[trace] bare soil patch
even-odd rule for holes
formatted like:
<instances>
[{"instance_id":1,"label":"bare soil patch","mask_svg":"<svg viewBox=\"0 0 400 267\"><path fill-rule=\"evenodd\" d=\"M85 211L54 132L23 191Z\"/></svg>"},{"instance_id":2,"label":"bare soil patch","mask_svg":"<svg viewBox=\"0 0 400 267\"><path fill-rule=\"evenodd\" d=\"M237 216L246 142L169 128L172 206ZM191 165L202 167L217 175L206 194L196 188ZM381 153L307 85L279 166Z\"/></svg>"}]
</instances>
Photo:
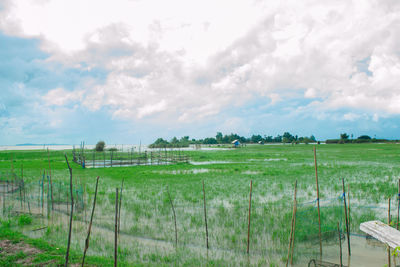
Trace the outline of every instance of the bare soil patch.
<instances>
[{"instance_id":1,"label":"bare soil patch","mask_svg":"<svg viewBox=\"0 0 400 267\"><path fill-rule=\"evenodd\" d=\"M42 253L42 251L23 242L20 242L16 243L12 241L8 240L1 240L0 243L0 254L4 254L8 256L17 254L21 252L28 256L26 258L20 259L15 263L27 266L31 266L34 258L34 255Z\"/></svg>"}]
</instances>

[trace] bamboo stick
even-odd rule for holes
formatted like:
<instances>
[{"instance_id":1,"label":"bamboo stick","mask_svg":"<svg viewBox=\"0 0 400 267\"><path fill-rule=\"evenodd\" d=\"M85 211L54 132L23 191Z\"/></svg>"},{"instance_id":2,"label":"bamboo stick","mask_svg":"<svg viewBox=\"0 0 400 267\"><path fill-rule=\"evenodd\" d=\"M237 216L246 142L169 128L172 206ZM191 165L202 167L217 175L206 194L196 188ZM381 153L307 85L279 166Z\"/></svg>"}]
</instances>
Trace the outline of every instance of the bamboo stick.
<instances>
[{"instance_id":1,"label":"bamboo stick","mask_svg":"<svg viewBox=\"0 0 400 267\"><path fill-rule=\"evenodd\" d=\"M118 266L117 265L118 247L118 191L119 191L117 187L116 190L115 207L115 225L114 242L114 267Z\"/></svg>"},{"instance_id":2,"label":"bamboo stick","mask_svg":"<svg viewBox=\"0 0 400 267\"><path fill-rule=\"evenodd\" d=\"M171 196L170 195L169 188L167 185L167 191L169 198L171 206L173 213L174 218L175 232L175 246L177 249L177 240L178 242L177 230L176 215L172 200Z\"/></svg>"},{"instance_id":3,"label":"bamboo stick","mask_svg":"<svg viewBox=\"0 0 400 267\"><path fill-rule=\"evenodd\" d=\"M291 257L291 265L292 263L293 254L294 236L294 225L296 213L296 203L297 185L297 179L295 182L294 191L293 210L292 214L291 227L289 244L288 251L287 259L286 263L286 267L288 266L289 260ZM291 250L292 252L292 256L290 257L290 256Z\"/></svg>"},{"instance_id":4,"label":"bamboo stick","mask_svg":"<svg viewBox=\"0 0 400 267\"><path fill-rule=\"evenodd\" d=\"M344 178L342 178L343 192L344 207L345 211L345 215L346 229L347 235L348 251L349 257L351 254L350 237L349 231L348 218L347 213L346 196L345 191Z\"/></svg>"},{"instance_id":5,"label":"bamboo stick","mask_svg":"<svg viewBox=\"0 0 400 267\"><path fill-rule=\"evenodd\" d=\"M120 224L121 210L122 202L121 204L122 200L122 193L124 184L124 180L123 178L121 187L120 191L119 202L118 219L118 236L120 232Z\"/></svg>"},{"instance_id":6,"label":"bamboo stick","mask_svg":"<svg viewBox=\"0 0 400 267\"><path fill-rule=\"evenodd\" d=\"M82 264L81 266L83 267L84 265L85 258L87 250L89 247L89 242L91 230L93 218L94 217L94 213L96 204L97 194L98 187L99 175L96 180L95 194L94 197L93 204L90 221L89 224L88 232L87 237L85 241L85 245L84 252L82 260Z\"/></svg>"},{"instance_id":7,"label":"bamboo stick","mask_svg":"<svg viewBox=\"0 0 400 267\"><path fill-rule=\"evenodd\" d=\"M349 232L351 232L351 223L350 208L350 183L348 186L348 193L347 191L348 199L347 198L348 205L348 218Z\"/></svg>"},{"instance_id":8,"label":"bamboo stick","mask_svg":"<svg viewBox=\"0 0 400 267\"><path fill-rule=\"evenodd\" d=\"M68 159L66 154L65 153L65 157L70 174L70 185L71 209L69 227L69 231L67 247L65 265L65 267L67 267L68 263L69 256L69 252L71 240L72 225L73 219L73 210L74 206L73 191L73 185L72 174L72 170L69 164Z\"/></svg>"},{"instance_id":9,"label":"bamboo stick","mask_svg":"<svg viewBox=\"0 0 400 267\"><path fill-rule=\"evenodd\" d=\"M23 163L21 163L21 179L20 184L22 192L22 197L23 199L22 198L23 205L23 209L25 212L25 191L23 177Z\"/></svg>"},{"instance_id":10,"label":"bamboo stick","mask_svg":"<svg viewBox=\"0 0 400 267\"><path fill-rule=\"evenodd\" d=\"M249 254L250 235L250 231L251 215L251 206L252 190L252 181L251 179L250 186L249 203L248 220L248 225L247 242L247 254Z\"/></svg>"},{"instance_id":11,"label":"bamboo stick","mask_svg":"<svg viewBox=\"0 0 400 267\"><path fill-rule=\"evenodd\" d=\"M3 215L5 214L6 200L6 187L8 190L8 179L6 182L7 186L4 186L3 184Z\"/></svg>"},{"instance_id":12,"label":"bamboo stick","mask_svg":"<svg viewBox=\"0 0 400 267\"><path fill-rule=\"evenodd\" d=\"M342 252L341 237L340 232L339 221L337 224L338 235L339 241L339 250L340 248L339 252L340 254L339 253L340 257L340 267L344 266L343 265L342 258Z\"/></svg>"},{"instance_id":13,"label":"bamboo stick","mask_svg":"<svg viewBox=\"0 0 400 267\"><path fill-rule=\"evenodd\" d=\"M41 187L41 196L42 194L41 199L42 215L43 216L44 214L44 185L45 169L43 172Z\"/></svg>"},{"instance_id":14,"label":"bamboo stick","mask_svg":"<svg viewBox=\"0 0 400 267\"><path fill-rule=\"evenodd\" d=\"M51 192L51 198L52 210L54 210L54 205L53 190L52 180L51 171L50 156L49 149L47 148L48 155L49 171L50 182Z\"/></svg>"},{"instance_id":15,"label":"bamboo stick","mask_svg":"<svg viewBox=\"0 0 400 267\"><path fill-rule=\"evenodd\" d=\"M206 236L206 246L207 250L209 249L208 234L207 216L206 205L205 189L204 180L202 181L203 185L203 195L204 211L205 226Z\"/></svg>"},{"instance_id":16,"label":"bamboo stick","mask_svg":"<svg viewBox=\"0 0 400 267\"><path fill-rule=\"evenodd\" d=\"M22 211L22 186L21 181L19 181L18 184L16 182L16 186L17 184L19 188L20 200L20 207ZM22 174L22 170L21 168L21 172Z\"/></svg>"},{"instance_id":17,"label":"bamboo stick","mask_svg":"<svg viewBox=\"0 0 400 267\"><path fill-rule=\"evenodd\" d=\"M400 204L400 178L398 181L398 195L397 200L398 198L397 214L397 220L396 229L399 230L399 220Z\"/></svg>"},{"instance_id":18,"label":"bamboo stick","mask_svg":"<svg viewBox=\"0 0 400 267\"><path fill-rule=\"evenodd\" d=\"M387 246L388 256L388 267L391 267L391 257L390 246ZM388 224L390 227L390 204L391 204L390 202L391 200L389 196L388 203Z\"/></svg>"},{"instance_id":19,"label":"bamboo stick","mask_svg":"<svg viewBox=\"0 0 400 267\"><path fill-rule=\"evenodd\" d=\"M291 254L291 258L290 263L292 266L293 262L294 248L295 240L296 226L296 222L297 206L297 181L296 179L295 196L295 208L294 219L293 234L292 249Z\"/></svg>"},{"instance_id":20,"label":"bamboo stick","mask_svg":"<svg viewBox=\"0 0 400 267\"><path fill-rule=\"evenodd\" d=\"M320 256L322 256L322 243L321 228L321 224L320 209L319 192L318 178L317 161L316 152L316 148L314 145L314 156L315 170L316 182L317 200L318 215L319 231L319 236L320 252Z\"/></svg>"},{"instance_id":21,"label":"bamboo stick","mask_svg":"<svg viewBox=\"0 0 400 267\"><path fill-rule=\"evenodd\" d=\"M49 203L50 196L49 198L50 191L49 193L50 190L49 187L50 189L49 176L47 172L47 191L46 200L47 198L46 205L47 213L47 217L50 218L50 214L49 209L50 211Z\"/></svg>"}]
</instances>

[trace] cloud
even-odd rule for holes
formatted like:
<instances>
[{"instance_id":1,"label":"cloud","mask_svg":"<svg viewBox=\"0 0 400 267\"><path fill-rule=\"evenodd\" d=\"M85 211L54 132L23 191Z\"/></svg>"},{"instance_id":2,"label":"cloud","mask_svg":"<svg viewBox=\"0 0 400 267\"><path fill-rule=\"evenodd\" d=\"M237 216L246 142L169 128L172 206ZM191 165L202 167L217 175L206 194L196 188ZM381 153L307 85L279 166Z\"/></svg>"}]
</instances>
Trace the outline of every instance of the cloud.
<instances>
[{"instance_id":1,"label":"cloud","mask_svg":"<svg viewBox=\"0 0 400 267\"><path fill-rule=\"evenodd\" d=\"M306 89L305 98L322 98L321 105L333 109L348 107L400 114L400 96L397 84L400 71L400 26L400 4L394 1L372 2L364 1L358 2L338 1L326 3L315 1L288 1L283 4L232 2L227 5L219 3L209 9L211 2L205 2L200 5L178 1L166 5L156 2L164 12L153 10L150 2L119 0L111 6L107 1L96 1L96 10L92 9L92 1L63 3L56 1L16 1L4 11L8 15L1 23L3 30L21 36L40 36L43 50L51 54L51 59L80 69L103 68L109 72L106 81L86 89L81 101L93 111L107 105L115 116L141 118L159 113L168 114L174 120L185 121L185 118L201 118L214 115L231 105L242 105L254 97L270 95L275 102L281 91ZM163 109L156 109L152 112L142 112L157 103L166 103ZM18 20L18 31L14 26Z\"/></svg>"},{"instance_id":2,"label":"cloud","mask_svg":"<svg viewBox=\"0 0 400 267\"><path fill-rule=\"evenodd\" d=\"M293 118L299 114L324 121L331 116L346 122L357 120L358 113L366 120L380 121L382 117L400 115L400 92L398 87L400 74L400 3L396 1L334 1L322 2L313 0L297 1L291 0L280 3L256 1L172 1L131 1L127 0L105 1L60 1L17 0L2 2L0 9L0 30L8 36L15 36L31 41L22 50L25 57L0 55L8 59L0 63L0 70L10 70L8 88L22 86L32 89L34 98L47 103L52 110L67 108L76 105L93 113L107 113L112 119L166 125L177 125L218 120L219 115L234 123L240 116L227 114L233 110L239 110L258 99L264 102L259 104L269 110L276 109L277 113L288 112ZM0 114L6 114L10 100L2 95L4 107ZM13 51L13 46L9 45L4 51ZM24 71L13 71L19 65Z\"/></svg>"},{"instance_id":3,"label":"cloud","mask_svg":"<svg viewBox=\"0 0 400 267\"><path fill-rule=\"evenodd\" d=\"M66 91L62 88L58 88L51 90L44 96L43 95L43 99L46 105L53 106L63 106L67 104L72 101L77 101L81 99L82 97L82 92L77 91L71 92Z\"/></svg>"}]
</instances>

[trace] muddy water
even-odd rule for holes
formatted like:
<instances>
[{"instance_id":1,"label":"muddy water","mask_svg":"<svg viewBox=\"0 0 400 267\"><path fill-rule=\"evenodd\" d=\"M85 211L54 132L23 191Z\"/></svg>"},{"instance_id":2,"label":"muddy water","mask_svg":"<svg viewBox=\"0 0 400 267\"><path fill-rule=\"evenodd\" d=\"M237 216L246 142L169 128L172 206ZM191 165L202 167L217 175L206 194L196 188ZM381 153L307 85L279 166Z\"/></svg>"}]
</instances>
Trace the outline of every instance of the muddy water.
<instances>
[{"instance_id":1,"label":"muddy water","mask_svg":"<svg viewBox=\"0 0 400 267\"><path fill-rule=\"evenodd\" d=\"M351 244L351 257L348 257L348 253L347 240L342 240L342 250L343 264L344 266L361 267L383 267L387 262L387 249L383 244L376 240L367 239L363 237L355 236L350 236ZM323 245L323 254L322 261L338 264L340 264L339 253L339 244ZM312 258L320 260L319 257L302 257L297 263L292 266L298 267L303 266L308 266L308 263ZM319 246L315 246L313 249L317 254L319 251ZM397 264L400 264L400 258L397 258ZM393 263L393 256L392 258L392 266L396 266Z\"/></svg>"}]
</instances>

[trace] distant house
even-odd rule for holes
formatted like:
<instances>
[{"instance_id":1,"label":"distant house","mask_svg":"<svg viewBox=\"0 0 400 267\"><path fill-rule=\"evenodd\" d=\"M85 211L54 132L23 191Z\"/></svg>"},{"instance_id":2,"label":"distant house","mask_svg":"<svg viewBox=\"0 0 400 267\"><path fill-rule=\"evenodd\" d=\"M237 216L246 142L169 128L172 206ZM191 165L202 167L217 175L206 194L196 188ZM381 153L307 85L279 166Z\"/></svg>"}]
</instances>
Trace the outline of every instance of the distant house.
<instances>
[{"instance_id":1,"label":"distant house","mask_svg":"<svg viewBox=\"0 0 400 267\"><path fill-rule=\"evenodd\" d=\"M231 144L234 145L232 146L236 148L239 147L240 143L239 140L235 139L237 140L232 141Z\"/></svg>"}]
</instances>

